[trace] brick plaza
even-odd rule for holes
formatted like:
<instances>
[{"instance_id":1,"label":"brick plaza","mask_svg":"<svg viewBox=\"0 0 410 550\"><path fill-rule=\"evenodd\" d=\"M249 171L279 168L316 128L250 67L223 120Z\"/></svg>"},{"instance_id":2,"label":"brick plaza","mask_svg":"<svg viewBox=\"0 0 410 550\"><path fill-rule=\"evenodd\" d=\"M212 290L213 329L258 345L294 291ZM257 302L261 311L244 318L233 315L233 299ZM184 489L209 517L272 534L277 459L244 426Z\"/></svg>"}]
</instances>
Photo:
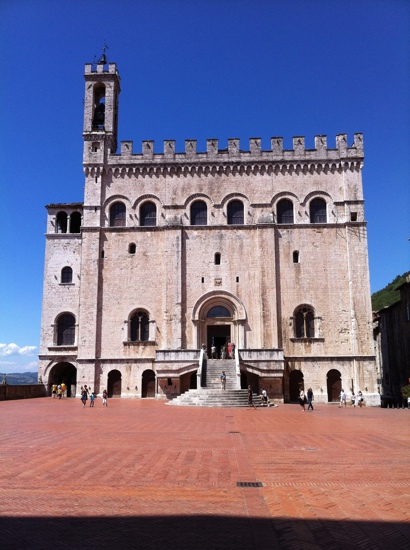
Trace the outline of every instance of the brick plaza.
<instances>
[{"instance_id":1,"label":"brick plaza","mask_svg":"<svg viewBox=\"0 0 410 550\"><path fill-rule=\"evenodd\" d=\"M233 549L406 549L410 548L410 459L410 410L370 408L341 409L333 405L318 405L313 412L303 412L297 404L264 409L172 407L161 401L112 399L105 410L98 398L94 408L83 408L79 399L40 398L0 403L0 545L3 550L64 548L72 550L81 548L186 549L194 550ZM262 483L261 487L239 487L237 482Z\"/></svg>"}]
</instances>

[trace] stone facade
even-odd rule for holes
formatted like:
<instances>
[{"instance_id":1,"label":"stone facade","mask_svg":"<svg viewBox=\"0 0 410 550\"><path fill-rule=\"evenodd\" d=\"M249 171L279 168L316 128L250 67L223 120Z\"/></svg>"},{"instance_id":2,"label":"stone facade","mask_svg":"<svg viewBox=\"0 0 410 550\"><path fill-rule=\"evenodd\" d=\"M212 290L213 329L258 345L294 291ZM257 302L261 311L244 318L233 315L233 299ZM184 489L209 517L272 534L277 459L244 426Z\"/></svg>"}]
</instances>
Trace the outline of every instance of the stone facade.
<instances>
[{"instance_id":1,"label":"stone facade","mask_svg":"<svg viewBox=\"0 0 410 550\"><path fill-rule=\"evenodd\" d=\"M229 139L227 149L221 149L217 139L207 139L205 152L197 151L196 140L186 140L184 152L176 152L175 141L167 140L161 153L155 152L153 141L143 141L141 153L134 152L132 141L123 141L117 154L118 100L121 81L115 63L85 66L84 151L85 194L83 204L48 204L42 328L39 372L46 384L65 377L74 395L85 382L99 393L108 386L110 394L125 397L172 397L195 385L201 347L234 343L243 386L251 382L256 392L264 386L273 400L294 401L300 383L313 388L317 403L336 400L340 387L360 389L368 395L368 403L377 402L364 202L362 193L363 135L355 134L352 146L348 146L346 134L336 136L336 148L328 148L326 136L315 136L315 149L306 149L304 137L293 137L293 150L283 150L283 138L272 138L270 150L262 150L260 138L249 139L249 150L242 150L238 139Z\"/></svg>"}]
</instances>

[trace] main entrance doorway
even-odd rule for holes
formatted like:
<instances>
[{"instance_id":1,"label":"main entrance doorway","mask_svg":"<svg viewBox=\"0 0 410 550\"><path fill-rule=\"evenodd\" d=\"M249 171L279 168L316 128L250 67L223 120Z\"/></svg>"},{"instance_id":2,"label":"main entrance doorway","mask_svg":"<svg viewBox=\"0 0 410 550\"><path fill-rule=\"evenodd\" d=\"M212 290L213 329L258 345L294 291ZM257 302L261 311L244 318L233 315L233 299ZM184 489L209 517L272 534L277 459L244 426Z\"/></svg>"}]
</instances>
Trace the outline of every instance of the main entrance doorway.
<instances>
[{"instance_id":1,"label":"main entrance doorway","mask_svg":"<svg viewBox=\"0 0 410 550\"><path fill-rule=\"evenodd\" d=\"M228 343L230 343L231 334L230 329L230 325L209 325L207 329L207 344L208 354L211 358L210 351L213 344L216 347L217 357L221 359L221 349L224 345L227 352L228 347Z\"/></svg>"}]
</instances>

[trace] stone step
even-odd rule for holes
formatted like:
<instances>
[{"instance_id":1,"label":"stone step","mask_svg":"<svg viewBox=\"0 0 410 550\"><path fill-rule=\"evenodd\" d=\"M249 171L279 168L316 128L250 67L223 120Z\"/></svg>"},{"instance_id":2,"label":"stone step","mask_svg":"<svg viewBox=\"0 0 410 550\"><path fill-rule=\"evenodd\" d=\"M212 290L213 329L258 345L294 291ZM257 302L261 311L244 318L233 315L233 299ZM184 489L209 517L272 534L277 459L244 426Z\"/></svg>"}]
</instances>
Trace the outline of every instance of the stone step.
<instances>
[{"instance_id":1,"label":"stone step","mask_svg":"<svg viewBox=\"0 0 410 550\"><path fill-rule=\"evenodd\" d=\"M195 390L189 390L171 401L167 402L168 405L185 406L222 407L248 407L247 390L220 390L202 388ZM262 406L262 401L261 396L253 394L253 401L256 407Z\"/></svg>"}]
</instances>

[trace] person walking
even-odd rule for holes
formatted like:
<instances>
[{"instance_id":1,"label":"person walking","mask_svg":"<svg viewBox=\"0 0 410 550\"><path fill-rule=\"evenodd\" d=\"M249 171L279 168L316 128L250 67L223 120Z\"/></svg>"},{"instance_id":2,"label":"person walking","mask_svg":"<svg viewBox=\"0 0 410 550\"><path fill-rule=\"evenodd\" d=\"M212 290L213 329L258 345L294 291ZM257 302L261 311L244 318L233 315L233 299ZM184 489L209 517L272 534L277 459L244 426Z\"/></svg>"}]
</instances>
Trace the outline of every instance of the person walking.
<instances>
[{"instance_id":1,"label":"person walking","mask_svg":"<svg viewBox=\"0 0 410 550\"><path fill-rule=\"evenodd\" d=\"M222 373L220 377L221 383L221 389L224 390L226 389L226 376L225 371L222 371Z\"/></svg>"},{"instance_id":2,"label":"person walking","mask_svg":"<svg viewBox=\"0 0 410 550\"><path fill-rule=\"evenodd\" d=\"M262 405L265 406L265 405L268 406L268 398L267 393L265 389L262 389L261 395L262 397Z\"/></svg>"},{"instance_id":3,"label":"person walking","mask_svg":"<svg viewBox=\"0 0 410 550\"><path fill-rule=\"evenodd\" d=\"M356 397L354 391L352 391L351 398L351 404L354 408L356 405Z\"/></svg>"},{"instance_id":4,"label":"person walking","mask_svg":"<svg viewBox=\"0 0 410 550\"><path fill-rule=\"evenodd\" d=\"M363 399L363 395L361 391L360 392L359 390L357 398L358 396L357 402L358 400L358 405L361 409L363 403L364 397Z\"/></svg>"},{"instance_id":5,"label":"person walking","mask_svg":"<svg viewBox=\"0 0 410 550\"><path fill-rule=\"evenodd\" d=\"M107 392L104 388L102 395L102 402L103 406L107 407L108 406L107 399L108 395L107 397Z\"/></svg>"},{"instance_id":6,"label":"person walking","mask_svg":"<svg viewBox=\"0 0 410 550\"><path fill-rule=\"evenodd\" d=\"M346 394L343 388L342 387L340 394L340 401L339 408L346 407Z\"/></svg>"},{"instance_id":7,"label":"person walking","mask_svg":"<svg viewBox=\"0 0 410 550\"><path fill-rule=\"evenodd\" d=\"M85 408L86 404L88 396L88 390L86 385L82 388L81 393L81 400Z\"/></svg>"},{"instance_id":8,"label":"person walking","mask_svg":"<svg viewBox=\"0 0 410 550\"><path fill-rule=\"evenodd\" d=\"M303 410L304 413L306 409L306 403L307 401L305 393L302 387L300 388L299 397L299 403Z\"/></svg>"},{"instance_id":9,"label":"person walking","mask_svg":"<svg viewBox=\"0 0 410 550\"><path fill-rule=\"evenodd\" d=\"M309 411L311 408L312 412L314 410L313 407L312 402L314 399L313 391L311 387L310 387L307 392L307 396L308 406L307 410Z\"/></svg>"},{"instance_id":10,"label":"person walking","mask_svg":"<svg viewBox=\"0 0 410 550\"><path fill-rule=\"evenodd\" d=\"M216 359L217 357L216 349L215 345L212 345L211 348L211 357L212 359Z\"/></svg>"},{"instance_id":11,"label":"person walking","mask_svg":"<svg viewBox=\"0 0 410 550\"><path fill-rule=\"evenodd\" d=\"M95 394L92 390L90 393L90 407L94 407Z\"/></svg>"},{"instance_id":12,"label":"person walking","mask_svg":"<svg viewBox=\"0 0 410 550\"><path fill-rule=\"evenodd\" d=\"M254 403L253 402L253 394L250 384L248 387L248 408L249 410L252 406L256 411L256 407Z\"/></svg>"}]
</instances>

